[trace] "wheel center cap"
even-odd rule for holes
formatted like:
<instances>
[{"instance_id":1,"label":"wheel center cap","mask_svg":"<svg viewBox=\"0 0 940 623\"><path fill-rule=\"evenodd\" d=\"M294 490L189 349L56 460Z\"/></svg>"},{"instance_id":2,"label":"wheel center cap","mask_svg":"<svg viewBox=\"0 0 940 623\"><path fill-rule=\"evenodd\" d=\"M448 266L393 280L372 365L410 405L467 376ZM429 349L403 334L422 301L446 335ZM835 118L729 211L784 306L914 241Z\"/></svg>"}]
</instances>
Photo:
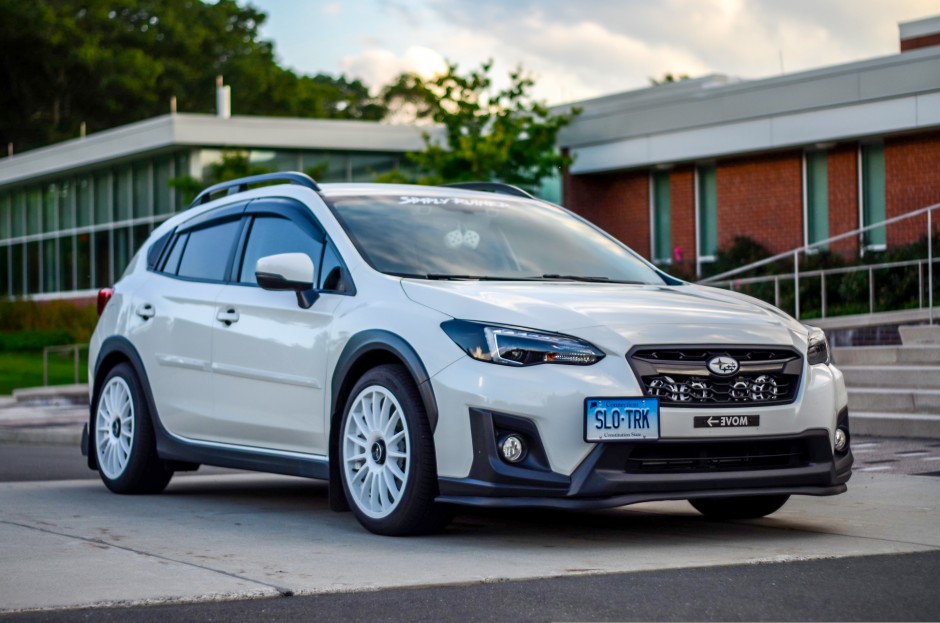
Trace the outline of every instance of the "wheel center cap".
<instances>
[{"instance_id":1,"label":"wheel center cap","mask_svg":"<svg viewBox=\"0 0 940 623\"><path fill-rule=\"evenodd\" d=\"M380 439L373 443L371 450L371 455L374 462L380 465L384 464L386 456L386 446L384 441Z\"/></svg>"},{"instance_id":2,"label":"wheel center cap","mask_svg":"<svg viewBox=\"0 0 940 623\"><path fill-rule=\"evenodd\" d=\"M121 432L121 423L119 419L115 419L112 424L111 429L112 435L115 437L119 437Z\"/></svg>"}]
</instances>

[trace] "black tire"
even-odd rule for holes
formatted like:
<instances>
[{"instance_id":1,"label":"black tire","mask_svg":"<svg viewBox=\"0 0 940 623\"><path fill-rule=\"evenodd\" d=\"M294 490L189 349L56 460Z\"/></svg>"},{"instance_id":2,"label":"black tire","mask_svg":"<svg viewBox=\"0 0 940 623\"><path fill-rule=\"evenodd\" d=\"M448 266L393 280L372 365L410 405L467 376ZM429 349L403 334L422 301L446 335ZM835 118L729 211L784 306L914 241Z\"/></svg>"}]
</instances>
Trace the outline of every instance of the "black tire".
<instances>
[{"instance_id":1,"label":"black tire","mask_svg":"<svg viewBox=\"0 0 940 623\"><path fill-rule=\"evenodd\" d=\"M150 413L141 384L131 366L122 362L111 369L102 382L93 410L91 438L94 444L99 474L105 485L113 492L121 494L153 494L163 491L174 474L159 457L156 450L155 437ZM108 418L108 414L120 412L129 414L123 421L130 420L132 432L126 433L127 424L113 424L108 427L101 426ZM129 412L115 408L126 387L129 400ZM129 439L129 447L126 452L119 449L122 439ZM121 452L121 456L111 455L110 461L107 452Z\"/></svg>"},{"instance_id":2,"label":"black tire","mask_svg":"<svg viewBox=\"0 0 940 623\"><path fill-rule=\"evenodd\" d=\"M718 498L689 499L690 504L698 511L707 518L720 520L743 519L754 519L769 515L780 509L789 499L790 495L765 495L761 496L746 496Z\"/></svg>"},{"instance_id":3,"label":"black tire","mask_svg":"<svg viewBox=\"0 0 940 623\"><path fill-rule=\"evenodd\" d=\"M387 364L368 370L356 383L348 396L341 420L335 457L339 462L338 468L345 496L351 510L366 529L379 535L402 536L435 533L444 529L454 516L450 507L435 503L438 490L435 454L432 435L425 408L414 382L405 368L399 365ZM391 400L388 435L374 429L369 437L351 412L371 403L364 396L377 396L384 401L390 394L398 404L400 412ZM381 492L372 487L370 495L365 484L371 477L380 483L387 483L393 464L404 477L398 490L386 486ZM347 440L347 426L354 437L374 440L363 445L361 450L354 442ZM355 494L349 480L354 481L362 497ZM407 454L407 459L391 457L393 453ZM368 426L367 419L360 419L363 425ZM361 394L364 400L356 407ZM375 504L386 506L388 507L376 509ZM386 513L380 517L369 513ZM398 499L393 503L390 499L396 495ZM391 484L397 484L397 475Z\"/></svg>"}]
</instances>

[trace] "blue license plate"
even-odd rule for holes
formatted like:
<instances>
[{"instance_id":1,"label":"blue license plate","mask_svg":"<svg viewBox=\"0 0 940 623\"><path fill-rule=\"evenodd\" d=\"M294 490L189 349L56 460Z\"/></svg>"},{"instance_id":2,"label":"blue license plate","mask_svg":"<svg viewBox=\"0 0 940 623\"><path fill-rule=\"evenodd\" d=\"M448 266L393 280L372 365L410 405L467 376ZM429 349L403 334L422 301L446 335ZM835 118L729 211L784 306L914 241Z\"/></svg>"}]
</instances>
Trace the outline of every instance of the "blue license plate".
<instances>
[{"instance_id":1,"label":"blue license plate","mask_svg":"<svg viewBox=\"0 0 940 623\"><path fill-rule=\"evenodd\" d=\"M659 403L657 398L587 398L585 402L584 440L590 442L605 442L651 440L659 439L660 435Z\"/></svg>"}]
</instances>

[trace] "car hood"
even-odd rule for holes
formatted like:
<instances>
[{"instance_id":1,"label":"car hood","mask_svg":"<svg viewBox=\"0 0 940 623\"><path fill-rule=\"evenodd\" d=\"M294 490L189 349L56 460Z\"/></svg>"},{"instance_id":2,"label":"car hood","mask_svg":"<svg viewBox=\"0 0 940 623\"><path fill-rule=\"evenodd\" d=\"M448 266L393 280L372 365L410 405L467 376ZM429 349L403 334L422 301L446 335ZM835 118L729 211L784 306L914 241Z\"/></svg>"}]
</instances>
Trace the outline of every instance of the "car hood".
<instances>
[{"instance_id":1,"label":"car hood","mask_svg":"<svg viewBox=\"0 0 940 623\"><path fill-rule=\"evenodd\" d=\"M545 282L421 281L404 279L401 286L411 300L456 318L513 325L576 335L591 339L601 339L606 332L613 332L632 344L702 343L723 344L769 344L805 346L806 327L771 306L748 296L720 289L691 285L670 286Z\"/></svg>"}]
</instances>

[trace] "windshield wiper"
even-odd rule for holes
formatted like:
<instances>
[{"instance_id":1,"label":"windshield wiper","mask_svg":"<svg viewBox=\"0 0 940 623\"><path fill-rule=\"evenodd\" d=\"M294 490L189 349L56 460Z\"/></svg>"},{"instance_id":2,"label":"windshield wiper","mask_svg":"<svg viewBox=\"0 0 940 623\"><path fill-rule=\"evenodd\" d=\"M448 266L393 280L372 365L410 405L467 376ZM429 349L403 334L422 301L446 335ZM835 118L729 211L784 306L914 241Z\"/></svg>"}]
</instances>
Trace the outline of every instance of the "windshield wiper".
<instances>
[{"instance_id":1,"label":"windshield wiper","mask_svg":"<svg viewBox=\"0 0 940 623\"><path fill-rule=\"evenodd\" d=\"M430 273L423 276L430 280L469 280L492 281L528 281L539 280L538 278L530 277L517 277L480 275L458 274L434 273Z\"/></svg>"},{"instance_id":2,"label":"windshield wiper","mask_svg":"<svg viewBox=\"0 0 940 623\"><path fill-rule=\"evenodd\" d=\"M598 276L585 276L573 275L551 274L543 274L541 278L548 279L569 280L573 281L597 283L627 284L644 285L646 282L627 280L613 280L608 277Z\"/></svg>"}]
</instances>

